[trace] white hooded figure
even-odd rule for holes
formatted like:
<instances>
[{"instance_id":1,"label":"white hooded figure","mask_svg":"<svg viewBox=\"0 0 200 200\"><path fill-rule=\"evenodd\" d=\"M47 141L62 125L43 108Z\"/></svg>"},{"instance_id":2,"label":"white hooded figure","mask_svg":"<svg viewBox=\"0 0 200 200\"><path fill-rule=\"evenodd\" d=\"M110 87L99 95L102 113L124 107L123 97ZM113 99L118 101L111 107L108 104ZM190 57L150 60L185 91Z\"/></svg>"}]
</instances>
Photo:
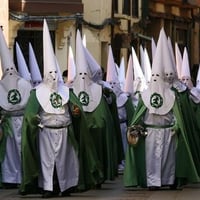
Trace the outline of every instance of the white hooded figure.
<instances>
[{"instance_id":1,"label":"white hooded figure","mask_svg":"<svg viewBox=\"0 0 200 200\"><path fill-rule=\"evenodd\" d=\"M188 54L187 48L185 46L184 48L183 57L181 69L181 80L190 90L193 86L193 84L191 79L190 68Z\"/></svg>"},{"instance_id":2,"label":"white hooded figure","mask_svg":"<svg viewBox=\"0 0 200 200\"><path fill-rule=\"evenodd\" d=\"M29 65L31 77L33 87L37 86L38 84L42 82L42 78L39 67L38 62L37 62L35 54L32 46L30 42L29 44Z\"/></svg>"},{"instance_id":3,"label":"white hooded figure","mask_svg":"<svg viewBox=\"0 0 200 200\"><path fill-rule=\"evenodd\" d=\"M181 78L181 74L182 60L182 56L178 45L176 41L175 46L175 60L177 72L178 77L179 81Z\"/></svg>"},{"instance_id":4,"label":"white hooded figure","mask_svg":"<svg viewBox=\"0 0 200 200\"><path fill-rule=\"evenodd\" d=\"M35 87L36 93L36 97L39 103L41 108L38 114L40 121L39 127L40 127L38 142L40 158L41 162L41 173L39 179L39 185L44 191L44 197L51 197L54 190L53 182L54 180L54 169L57 176L59 188L62 194L70 188L76 186L78 183L79 169L78 158L75 151L74 147L69 141L69 136L68 138L69 131L69 127L72 123L68 105L69 97L69 88L62 81L62 76L59 81L58 67L59 67L54 53L52 45L48 27L46 20L44 20L43 31L43 48L44 70L44 75L43 82Z\"/></svg>"},{"instance_id":5,"label":"white hooded figure","mask_svg":"<svg viewBox=\"0 0 200 200\"><path fill-rule=\"evenodd\" d=\"M18 71L21 77L22 77L28 81L32 82L30 81L33 81L31 79L31 75L30 73L24 57L21 49L17 41L16 44L16 53L17 61Z\"/></svg>"},{"instance_id":6,"label":"white hooded figure","mask_svg":"<svg viewBox=\"0 0 200 200\"><path fill-rule=\"evenodd\" d=\"M122 91L124 89L125 79L125 62L124 57L122 57L120 63L118 73L118 77Z\"/></svg>"},{"instance_id":7,"label":"white hooded figure","mask_svg":"<svg viewBox=\"0 0 200 200\"><path fill-rule=\"evenodd\" d=\"M169 65L173 67L173 63L167 43L167 38L165 34L164 29L161 29L153 62L152 67L152 77L150 82L148 88L141 93L142 100L147 108L147 110L144 115L143 122L146 128L147 134L145 141L145 151L147 186L151 188L152 187L160 187L164 185L173 185L175 178L175 137L172 128L174 124L174 116L172 110L175 100L175 95L171 88L169 83L164 81L165 79L165 70Z\"/></svg>"},{"instance_id":8,"label":"white hooded figure","mask_svg":"<svg viewBox=\"0 0 200 200\"><path fill-rule=\"evenodd\" d=\"M182 92L186 90L187 89L185 85L179 80L179 75L178 69L176 63L176 58L174 54L172 46L170 37L168 37L168 47L170 54L170 58L172 59L168 60L166 59L165 63L169 66L164 68L165 80L165 81L169 83L172 88L176 89L177 92Z\"/></svg>"},{"instance_id":9,"label":"white hooded figure","mask_svg":"<svg viewBox=\"0 0 200 200\"><path fill-rule=\"evenodd\" d=\"M126 136L127 128L127 115L125 105L128 99L128 94L124 92L121 88L119 79L118 78L117 70L115 64L111 46L109 46L108 55L107 68L106 81L110 84L111 88L116 96L116 100L117 104L118 114L120 122L121 134L123 146L124 153L126 152L127 146L127 140ZM123 160L120 166L119 164L119 170L123 170L124 166L124 162Z\"/></svg>"},{"instance_id":10,"label":"white hooded figure","mask_svg":"<svg viewBox=\"0 0 200 200\"><path fill-rule=\"evenodd\" d=\"M151 65L148 53L146 48L144 48L144 59L143 57L144 61L144 75L146 80L147 86L148 88L148 83L150 82L151 78Z\"/></svg>"},{"instance_id":11,"label":"white hooded figure","mask_svg":"<svg viewBox=\"0 0 200 200\"><path fill-rule=\"evenodd\" d=\"M84 48L79 31L77 31L76 51L76 77L73 84L73 88L74 92L79 99L82 105L85 112L93 112L99 104L101 100L102 94L102 87L98 84L92 80L92 76L91 71L86 60L85 55Z\"/></svg>"},{"instance_id":12,"label":"white hooded figure","mask_svg":"<svg viewBox=\"0 0 200 200\"><path fill-rule=\"evenodd\" d=\"M139 95L143 90L147 88L147 83L143 72L141 67L137 56L134 47L132 47L132 55L133 63L134 79L134 86L135 98L138 99L139 99Z\"/></svg>"},{"instance_id":13,"label":"white hooded figure","mask_svg":"<svg viewBox=\"0 0 200 200\"><path fill-rule=\"evenodd\" d=\"M134 78L133 65L133 61L131 53L129 57L128 64L126 74L125 80L124 89L123 91L129 95L127 96L130 96L132 100L134 107L136 107L138 102L138 100L135 96L134 87Z\"/></svg>"},{"instance_id":14,"label":"white hooded figure","mask_svg":"<svg viewBox=\"0 0 200 200\"><path fill-rule=\"evenodd\" d=\"M69 88L73 88L73 83L75 79L76 73L76 67L74 57L73 51L71 46L70 44L68 51L68 59L67 74L67 80L65 81Z\"/></svg>"},{"instance_id":15,"label":"white hooded figure","mask_svg":"<svg viewBox=\"0 0 200 200\"><path fill-rule=\"evenodd\" d=\"M191 88L190 93L190 97L196 104L200 103L200 64L198 70L198 71L196 79L196 86Z\"/></svg>"},{"instance_id":16,"label":"white hooded figure","mask_svg":"<svg viewBox=\"0 0 200 200\"><path fill-rule=\"evenodd\" d=\"M114 122L106 100L103 95L103 88L99 81L102 79L102 71L90 54L87 51L82 42L81 35L79 30L77 30L76 41L76 77L73 83L73 91L78 98L81 104L87 119L87 124L89 128L92 139L95 145L95 149L97 153L99 161L102 166L103 175L105 180L108 179L110 180L115 178L117 165L115 160L117 155L115 155L116 151L114 151L116 146L116 142Z\"/></svg>"},{"instance_id":17,"label":"white hooded figure","mask_svg":"<svg viewBox=\"0 0 200 200\"><path fill-rule=\"evenodd\" d=\"M2 30L0 28L0 51L1 63L3 75L0 81L0 90L1 96L0 100L1 116L1 127L3 131L3 139L5 142L2 148L4 152L2 155L1 166L2 181L6 187L8 183L9 184L20 184L21 182L21 130L23 118L24 111L32 88L31 83L23 78L18 74L14 64L11 57L10 52L6 43Z\"/></svg>"}]
</instances>

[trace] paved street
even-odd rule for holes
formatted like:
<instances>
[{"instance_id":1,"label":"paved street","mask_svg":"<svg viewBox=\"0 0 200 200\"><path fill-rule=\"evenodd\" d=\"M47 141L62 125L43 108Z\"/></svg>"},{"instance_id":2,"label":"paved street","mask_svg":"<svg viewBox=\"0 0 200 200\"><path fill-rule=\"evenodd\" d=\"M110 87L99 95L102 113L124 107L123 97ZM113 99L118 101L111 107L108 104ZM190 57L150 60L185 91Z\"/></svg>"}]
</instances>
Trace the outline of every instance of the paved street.
<instances>
[{"instance_id":1,"label":"paved street","mask_svg":"<svg viewBox=\"0 0 200 200\"><path fill-rule=\"evenodd\" d=\"M101 200L156 200L199 200L200 198L200 185L191 185L186 187L182 190L176 190L176 191L165 189L157 191L150 191L142 189L132 189L134 188L125 189L122 185L122 176L120 176L114 181L106 182L103 186L102 184L102 189L96 190L92 190L82 193L77 193L73 194L69 197L50 198L53 200L54 199L64 199L64 198L68 200L92 200L96 199ZM24 200L26 199L33 200L41 199L41 195L35 195L21 196L17 194L17 190L2 190L1 188L0 193L0 199L3 200Z\"/></svg>"}]
</instances>

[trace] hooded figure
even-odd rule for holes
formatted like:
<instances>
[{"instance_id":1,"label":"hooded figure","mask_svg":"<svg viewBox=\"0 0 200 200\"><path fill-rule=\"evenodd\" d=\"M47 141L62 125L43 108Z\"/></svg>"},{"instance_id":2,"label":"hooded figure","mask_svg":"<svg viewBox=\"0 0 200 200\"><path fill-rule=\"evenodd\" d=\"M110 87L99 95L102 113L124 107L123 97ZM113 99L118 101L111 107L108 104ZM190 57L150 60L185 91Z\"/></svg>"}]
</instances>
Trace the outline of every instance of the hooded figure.
<instances>
[{"instance_id":1,"label":"hooded figure","mask_svg":"<svg viewBox=\"0 0 200 200\"><path fill-rule=\"evenodd\" d=\"M70 99L69 88L60 81L59 83L58 64L53 49L49 32L46 20L44 20L43 31L43 48L44 70L44 75L43 82L36 86L34 90L32 90L26 109L24 117L25 118L23 126L23 139L22 143L23 147L22 151L23 161L23 181L20 190L22 194L37 192L36 189L40 187L43 191L43 197L45 198L52 197L52 195L58 195L60 191L63 197L69 194L71 188L77 186L79 177L79 166L77 153L75 150L77 144L75 138L74 127L72 121L75 106ZM38 148L38 152L34 151Z\"/></svg>"},{"instance_id":2,"label":"hooded figure","mask_svg":"<svg viewBox=\"0 0 200 200\"><path fill-rule=\"evenodd\" d=\"M96 180L97 184L101 184L106 179L112 180L115 178L117 171L117 150L115 130L113 119L111 114L107 103L103 95L102 86L96 82L94 82L94 79L98 80L100 79L97 72L93 67L89 66L87 59L90 59L86 55L79 30L78 29L76 37L76 77L73 84L73 90L76 96L78 97L87 118L87 124L90 130L91 135L96 148L97 154L102 167L103 174L104 176L102 180Z\"/></svg>"},{"instance_id":3,"label":"hooded figure","mask_svg":"<svg viewBox=\"0 0 200 200\"><path fill-rule=\"evenodd\" d=\"M181 69L181 80L190 90L193 86L193 84L191 78L190 70L189 61L187 49L188 48L184 47L183 57Z\"/></svg>"},{"instance_id":4,"label":"hooded figure","mask_svg":"<svg viewBox=\"0 0 200 200\"><path fill-rule=\"evenodd\" d=\"M21 182L21 130L24 112L32 87L30 82L21 77L18 73L13 62L3 34L2 29L0 29L0 53L2 70L3 74L2 78L0 82L0 91L1 95L0 101L1 123L1 127L3 132L3 136L1 139L0 154L1 172L2 178L1 182L3 182L5 187L9 187L8 183L9 184L20 184Z\"/></svg>"},{"instance_id":5,"label":"hooded figure","mask_svg":"<svg viewBox=\"0 0 200 200\"><path fill-rule=\"evenodd\" d=\"M31 75L30 73L24 57L21 49L17 41L16 44L16 51L17 61L18 71L21 77L22 77L28 81L32 82L30 81L33 81L31 79Z\"/></svg>"},{"instance_id":6,"label":"hooded figure","mask_svg":"<svg viewBox=\"0 0 200 200\"><path fill-rule=\"evenodd\" d=\"M163 29L161 29L152 65L152 77L147 89L141 93L141 98L136 109L130 128L132 136L140 138L135 145L130 144L127 151L126 158L126 165L124 173L124 186L136 186L149 187L149 189L157 189L163 186L170 186L170 188L174 188L178 185L186 184L184 181L198 182L199 178L197 171L186 134L186 131L181 110L179 110L179 105L176 99L175 93L171 88L171 84L166 79L166 68L174 65L168 45L167 38ZM187 169L190 169L190 174L186 173Z\"/></svg>"},{"instance_id":7,"label":"hooded figure","mask_svg":"<svg viewBox=\"0 0 200 200\"><path fill-rule=\"evenodd\" d=\"M200 64L198 70L198 71L196 79L196 86L191 88L190 92L191 96L190 96L193 101L198 104L200 103Z\"/></svg>"},{"instance_id":8,"label":"hooded figure","mask_svg":"<svg viewBox=\"0 0 200 200\"><path fill-rule=\"evenodd\" d=\"M107 73L106 80L110 85L116 97L117 106L119 119L120 123L121 132L121 136L123 144L123 148L124 154L125 154L127 147L127 139L126 135L128 122L129 122L132 117L134 111L134 107L132 102L132 98L128 96L128 94L123 91L120 85L120 82L118 78L119 76L115 66L114 59L111 46L109 46L108 54L107 69ZM125 164L123 159L120 165L119 164L119 169L120 171L124 169L124 166Z\"/></svg>"},{"instance_id":9,"label":"hooded figure","mask_svg":"<svg viewBox=\"0 0 200 200\"><path fill-rule=\"evenodd\" d=\"M33 87L37 86L38 84L42 82L42 78L38 64L36 58L33 48L30 42L29 45L29 65L31 77Z\"/></svg>"}]
</instances>

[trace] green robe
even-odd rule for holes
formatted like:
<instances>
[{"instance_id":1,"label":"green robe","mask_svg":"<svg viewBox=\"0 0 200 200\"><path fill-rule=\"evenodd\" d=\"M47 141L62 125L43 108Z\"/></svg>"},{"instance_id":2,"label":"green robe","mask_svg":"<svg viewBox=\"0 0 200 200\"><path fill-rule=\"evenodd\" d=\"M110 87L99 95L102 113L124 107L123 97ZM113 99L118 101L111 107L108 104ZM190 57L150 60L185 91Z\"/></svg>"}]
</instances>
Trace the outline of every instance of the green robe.
<instances>
[{"instance_id":1,"label":"green robe","mask_svg":"<svg viewBox=\"0 0 200 200\"><path fill-rule=\"evenodd\" d=\"M186 132L182 115L179 106L176 101L173 107L173 112L175 116L177 121L176 128L177 141L176 154L176 167L175 174L176 180L179 186L188 183L196 183L200 181L197 171L197 169L194 163L194 159L192 156ZM124 172L123 182L125 187L137 186L146 187L146 174L145 151L145 137L140 137L139 141L136 146L129 145L126 155L126 164ZM140 99L134 115L132 121L131 125L140 124L142 125L142 118L147 108L146 108L141 99Z\"/></svg>"},{"instance_id":2,"label":"green robe","mask_svg":"<svg viewBox=\"0 0 200 200\"><path fill-rule=\"evenodd\" d=\"M87 119L87 123L95 145L99 160L104 174L104 178L102 182L98 183L100 184L105 180L112 180L116 177L117 173L118 163L117 142L117 138L116 131L112 114L111 115L110 109L103 95L99 104L96 109L92 112L85 112L86 117Z\"/></svg>"},{"instance_id":3,"label":"green robe","mask_svg":"<svg viewBox=\"0 0 200 200\"><path fill-rule=\"evenodd\" d=\"M93 143L91 141L91 137L88 130L86 119L79 102L75 95L70 91L70 96L69 107L71 111L73 106L74 105L78 106L81 112L79 116L72 116L72 123L69 127L69 140L73 145L78 154L79 162L79 178L78 189L82 191L90 189L96 184L98 180L102 178L103 176L97 157ZM21 194L39 193L38 182L38 178L40 166L40 161L38 147L37 143L38 137L38 121L36 116L39 112L41 108L36 96L36 91L32 90L29 100L26 107L22 129L22 182L20 188Z\"/></svg>"},{"instance_id":4,"label":"green robe","mask_svg":"<svg viewBox=\"0 0 200 200\"><path fill-rule=\"evenodd\" d=\"M125 156L124 155L123 148L122 139L121 135L120 122L118 114L117 106L116 101L116 96L112 90L110 90L109 93L109 97L111 97L112 101L108 106L110 110L113 120L115 129L115 133L114 133L116 137L116 142L117 156L117 160L118 164L120 164L122 160L123 160Z\"/></svg>"},{"instance_id":5,"label":"green robe","mask_svg":"<svg viewBox=\"0 0 200 200\"><path fill-rule=\"evenodd\" d=\"M176 92L176 96L178 100L178 105L183 117L183 121L185 126L186 132L185 131L191 151L198 174L200 176L200 132L200 126L198 121L199 117L199 112L196 112L195 104L189 97L189 91L187 90L183 92Z\"/></svg>"}]
</instances>

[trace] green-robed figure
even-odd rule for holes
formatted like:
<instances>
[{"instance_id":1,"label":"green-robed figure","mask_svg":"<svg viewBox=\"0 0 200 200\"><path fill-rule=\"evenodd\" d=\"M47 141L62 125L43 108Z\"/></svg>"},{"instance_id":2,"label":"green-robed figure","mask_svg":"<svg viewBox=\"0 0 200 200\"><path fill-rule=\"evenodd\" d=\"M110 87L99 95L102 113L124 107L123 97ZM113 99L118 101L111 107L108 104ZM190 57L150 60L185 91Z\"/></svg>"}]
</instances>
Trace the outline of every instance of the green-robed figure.
<instances>
[{"instance_id":1,"label":"green-robed figure","mask_svg":"<svg viewBox=\"0 0 200 200\"><path fill-rule=\"evenodd\" d=\"M197 183L200 181L191 151L182 114L174 91L171 89L171 85L166 81L166 72L165 67L173 66L168 48L167 39L163 29L161 29L152 68L152 77L147 90L145 90L141 93L141 97L131 123L130 135L134 138L135 137L139 140L133 145L129 144L126 156L126 165L124 173L124 186L127 187L136 186L147 187L150 189L157 189L163 186L168 186L172 188L188 183Z\"/></svg>"},{"instance_id":2,"label":"green-robed figure","mask_svg":"<svg viewBox=\"0 0 200 200\"><path fill-rule=\"evenodd\" d=\"M79 190L85 190L95 186L97 177L101 177L101 171L98 167L98 162L96 158L94 149L92 149L93 145L88 138L88 130L84 115L81 108L80 103L74 94L70 91L68 87L59 81L58 74L58 68L51 44L49 33L46 21L44 21L44 28L43 32L44 44L44 74L43 82L36 87L32 91L25 110L22 131L22 183L20 189L21 194L28 194L42 192L44 198L53 197L51 196L58 195L67 196L72 190L72 188L76 188Z\"/></svg>"}]
</instances>

